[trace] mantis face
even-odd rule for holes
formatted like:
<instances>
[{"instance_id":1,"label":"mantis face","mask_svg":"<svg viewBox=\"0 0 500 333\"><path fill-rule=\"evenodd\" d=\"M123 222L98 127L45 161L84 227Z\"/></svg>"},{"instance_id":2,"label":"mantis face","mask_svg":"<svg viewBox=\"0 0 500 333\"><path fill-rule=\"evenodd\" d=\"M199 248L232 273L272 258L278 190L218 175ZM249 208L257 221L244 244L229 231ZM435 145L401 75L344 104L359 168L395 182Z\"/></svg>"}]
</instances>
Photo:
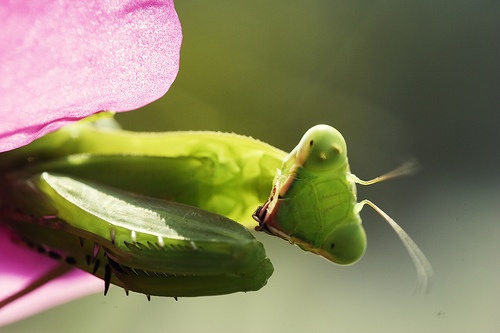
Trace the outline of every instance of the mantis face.
<instances>
[{"instance_id":1,"label":"mantis face","mask_svg":"<svg viewBox=\"0 0 500 333\"><path fill-rule=\"evenodd\" d=\"M391 178L411 173L414 169L414 165L407 164L393 171L369 181L361 180L350 172L345 141L339 131L329 125L317 125L307 131L293 151L285 158L281 169L277 171L271 195L265 204L258 207L253 216L260 225L255 229L278 236L303 249L320 255L336 263L343 265L353 264L363 256L367 242L359 213L364 205L368 205L375 209L391 226L397 233L410 255L416 268L421 286L425 290L428 279L433 273L430 264L418 247L397 223L368 199L357 203L356 184L369 185Z\"/></svg>"},{"instance_id":2,"label":"mantis face","mask_svg":"<svg viewBox=\"0 0 500 333\"><path fill-rule=\"evenodd\" d=\"M274 183L273 194L266 204L257 210L254 216L260 225L257 229L276 235L298 245L303 249L320 255L336 263L344 265L351 264L359 260L365 252L366 246L366 236L358 214L353 211L355 200L355 187L346 178L348 167L345 141L340 132L328 125L318 125L308 130L293 151L285 158L282 169L278 173Z\"/></svg>"}]
</instances>

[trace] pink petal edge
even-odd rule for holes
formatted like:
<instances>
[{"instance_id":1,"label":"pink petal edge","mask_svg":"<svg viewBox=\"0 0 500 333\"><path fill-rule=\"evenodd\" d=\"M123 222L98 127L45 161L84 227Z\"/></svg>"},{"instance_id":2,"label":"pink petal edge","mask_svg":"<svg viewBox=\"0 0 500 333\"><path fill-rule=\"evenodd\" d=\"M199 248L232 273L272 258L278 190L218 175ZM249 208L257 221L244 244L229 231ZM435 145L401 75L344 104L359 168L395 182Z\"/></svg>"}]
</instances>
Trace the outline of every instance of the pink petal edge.
<instances>
[{"instance_id":1,"label":"pink petal edge","mask_svg":"<svg viewBox=\"0 0 500 333\"><path fill-rule=\"evenodd\" d=\"M7 151L27 144L35 139L64 125L102 110L126 111L136 109L157 99L166 93L178 73L180 47L182 39L181 26L172 0L130 0L89 1L77 0L68 2L51 0L35 1L14 0L0 2L0 151Z\"/></svg>"},{"instance_id":2,"label":"pink petal edge","mask_svg":"<svg viewBox=\"0 0 500 333\"><path fill-rule=\"evenodd\" d=\"M30 316L47 309L96 292L102 292L104 288L104 281L78 269L73 269L61 277L50 282L6 306L0 309L0 327ZM55 267L58 262L29 249L18 246L11 242L6 229L0 226L0 266L1 270L0 279L0 301L21 290L33 280Z\"/></svg>"},{"instance_id":3,"label":"pink petal edge","mask_svg":"<svg viewBox=\"0 0 500 333\"><path fill-rule=\"evenodd\" d=\"M181 26L172 0L144 1L111 0L104 2L90 2L82 0L66 2L51 0L29 1L16 0L0 2L0 152L18 148L62 126L102 110L126 111L138 108L157 99L167 92L178 72L180 47L182 39ZM79 270L72 270L63 277L50 282L0 310L0 327L49 308L89 294L103 290L103 281ZM34 252L11 243L6 231L0 226L0 301L12 295L54 267L58 263Z\"/></svg>"}]
</instances>

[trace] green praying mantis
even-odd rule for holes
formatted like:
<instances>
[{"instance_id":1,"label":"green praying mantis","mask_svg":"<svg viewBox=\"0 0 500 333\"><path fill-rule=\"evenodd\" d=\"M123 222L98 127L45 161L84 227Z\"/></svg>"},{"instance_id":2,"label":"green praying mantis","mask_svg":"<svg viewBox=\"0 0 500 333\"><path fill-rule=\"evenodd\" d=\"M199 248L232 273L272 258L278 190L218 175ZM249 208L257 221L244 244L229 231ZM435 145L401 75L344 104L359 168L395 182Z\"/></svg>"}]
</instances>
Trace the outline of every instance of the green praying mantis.
<instances>
[{"instance_id":1,"label":"green praying mantis","mask_svg":"<svg viewBox=\"0 0 500 333\"><path fill-rule=\"evenodd\" d=\"M421 292L427 290L429 279L433 274L432 267L423 253L404 230L389 216L371 201L365 199L358 203L357 199L356 184L371 185L392 178L413 173L416 169L415 162L408 162L390 172L369 181L363 181L350 172L347 156L347 148L345 140L339 131L329 125L317 125L306 132L299 143L283 161L282 168L277 171L271 195L264 205L258 207L253 216L259 224L256 229L282 238L306 251L312 252L341 265L349 265L358 261L365 253L367 242L366 236L359 214L365 204L370 206L386 220L398 235L406 248L416 268L419 282L417 289Z\"/></svg>"},{"instance_id":2,"label":"green praying mantis","mask_svg":"<svg viewBox=\"0 0 500 333\"><path fill-rule=\"evenodd\" d=\"M2 216L0 222L12 236L14 241L60 261L62 269L36 283L41 284L56 277L68 267L76 267L104 279L105 294L111 284L147 295L182 297L215 295L257 290L263 287L273 272L273 267L262 246L247 229L254 226L253 218L260 224L255 228L277 236L339 264L351 264L360 259L366 248L366 236L358 213L365 204L371 206L387 220L402 240L415 264L421 284L425 288L432 271L430 264L415 243L390 217L367 199L357 203L355 183L367 185L410 172L408 166L369 181L363 181L349 172L345 142L341 134L331 126L319 125L309 130L292 152L288 154L258 140L233 134L212 132L136 133L116 128L111 113L101 113L43 137L29 145L3 154L0 160L1 180L0 200Z\"/></svg>"}]
</instances>

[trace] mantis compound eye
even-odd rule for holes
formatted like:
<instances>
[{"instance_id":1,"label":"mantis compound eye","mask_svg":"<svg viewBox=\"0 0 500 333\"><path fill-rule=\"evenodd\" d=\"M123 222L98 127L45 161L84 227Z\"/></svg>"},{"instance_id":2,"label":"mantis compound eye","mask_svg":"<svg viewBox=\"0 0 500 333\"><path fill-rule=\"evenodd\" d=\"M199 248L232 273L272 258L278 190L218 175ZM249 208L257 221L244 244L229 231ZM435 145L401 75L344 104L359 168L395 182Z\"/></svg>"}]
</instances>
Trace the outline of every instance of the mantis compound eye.
<instances>
[{"instance_id":1,"label":"mantis compound eye","mask_svg":"<svg viewBox=\"0 0 500 333\"><path fill-rule=\"evenodd\" d=\"M320 253L321 254L328 259L338 264L345 265L349 265L355 263L362 257L365 252L367 243L365 231L361 224L350 223L352 224L348 224L340 225L333 230L325 239L321 248Z\"/></svg>"},{"instance_id":2,"label":"mantis compound eye","mask_svg":"<svg viewBox=\"0 0 500 333\"><path fill-rule=\"evenodd\" d=\"M307 131L298 145L297 160L305 169L315 172L329 172L347 163L346 157L347 151L345 140L339 131L332 127L327 125L317 125Z\"/></svg>"}]
</instances>

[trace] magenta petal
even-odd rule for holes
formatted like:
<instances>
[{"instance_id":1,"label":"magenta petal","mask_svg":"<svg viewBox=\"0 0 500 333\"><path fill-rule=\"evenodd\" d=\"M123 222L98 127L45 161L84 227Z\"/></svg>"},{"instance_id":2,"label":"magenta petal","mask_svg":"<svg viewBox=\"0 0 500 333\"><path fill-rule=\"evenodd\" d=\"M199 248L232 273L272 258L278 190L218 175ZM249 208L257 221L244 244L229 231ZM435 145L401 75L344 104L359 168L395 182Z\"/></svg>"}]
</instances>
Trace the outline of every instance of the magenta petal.
<instances>
[{"instance_id":1,"label":"magenta petal","mask_svg":"<svg viewBox=\"0 0 500 333\"><path fill-rule=\"evenodd\" d=\"M0 310L0 327L49 308L92 293L103 291L104 287L103 281L83 271L73 269L62 277L52 281L6 306ZM22 289L31 282L56 266L58 262L33 251L11 243L5 228L0 227L0 301Z\"/></svg>"},{"instance_id":2,"label":"magenta petal","mask_svg":"<svg viewBox=\"0 0 500 333\"><path fill-rule=\"evenodd\" d=\"M35 1L14 0L0 2L0 152L10 150L29 143L35 139L68 123L102 110L126 111L140 107L161 97L169 88L178 73L180 48L182 37L181 28L172 0L135 0L130 1L120 0L97 1L77 0L67 1L39 0Z\"/></svg>"},{"instance_id":3,"label":"magenta petal","mask_svg":"<svg viewBox=\"0 0 500 333\"><path fill-rule=\"evenodd\" d=\"M0 151L7 151L27 144L35 139L68 123L102 110L126 111L140 107L162 96L169 88L178 73L180 48L182 37L181 28L172 0L144 1L111 0L98 2L82 0L63 1L43 0L32 1L12 0L0 2ZM64 276L49 283L0 310L0 326L68 301L103 289L103 281L78 270L73 270ZM0 301L17 292L57 265L55 261L11 243L4 228L0 227Z\"/></svg>"}]
</instances>

